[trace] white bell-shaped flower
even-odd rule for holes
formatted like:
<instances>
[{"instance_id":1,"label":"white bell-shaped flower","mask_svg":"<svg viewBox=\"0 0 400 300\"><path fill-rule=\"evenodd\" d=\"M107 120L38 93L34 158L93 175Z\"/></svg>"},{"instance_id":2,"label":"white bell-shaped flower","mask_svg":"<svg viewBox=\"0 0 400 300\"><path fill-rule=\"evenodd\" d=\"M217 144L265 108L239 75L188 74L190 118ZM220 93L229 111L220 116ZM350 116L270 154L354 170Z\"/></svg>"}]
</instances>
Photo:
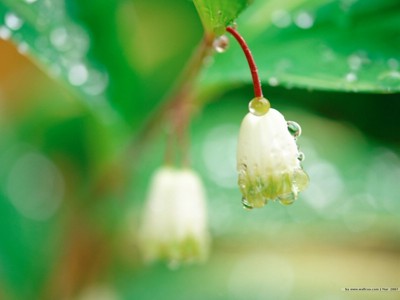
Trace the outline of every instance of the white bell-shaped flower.
<instances>
[{"instance_id":1,"label":"white bell-shaped flower","mask_svg":"<svg viewBox=\"0 0 400 300\"><path fill-rule=\"evenodd\" d=\"M292 204L297 198L298 193L306 188L309 180L307 175L303 170L301 166L301 161L304 156L298 149L296 142L296 138L300 133L300 127L294 122L286 122L282 114L274 109L270 108L267 113L260 115L248 113L242 122L239 135L237 154L237 168L239 176L238 182L243 197L242 201L245 208L263 207L269 201L279 200L283 204Z\"/></svg>"},{"instance_id":2,"label":"white bell-shaped flower","mask_svg":"<svg viewBox=\"0 0 400 300\"><path fill-rule=\"evenodd\" d=\"M205 196L204 188L200 179L195 172L188 169L176 169L168 167L163 167L156 172L152 179L150 190L144 213L142 225L140 229L140 243L144 258L149 262L159 259L165 260L169 262L171 266L175 266L181 263L202 261L206 258L208 253L209 239L207 228L207 222Z\"/></svg>"}]
</instances>

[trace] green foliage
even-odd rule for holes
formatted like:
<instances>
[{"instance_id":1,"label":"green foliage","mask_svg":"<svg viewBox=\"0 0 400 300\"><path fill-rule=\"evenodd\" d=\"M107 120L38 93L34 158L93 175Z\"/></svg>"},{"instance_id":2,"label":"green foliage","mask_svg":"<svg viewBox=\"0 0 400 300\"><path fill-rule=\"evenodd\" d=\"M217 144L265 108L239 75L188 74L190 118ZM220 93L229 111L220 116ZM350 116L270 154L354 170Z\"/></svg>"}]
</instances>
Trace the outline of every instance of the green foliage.
<instances>
[{"instance_id":1,"label":"green foliage","mask_svg":"<svg viewBox=\"0 0 400 300\"><path fill-rule=\"evenodd\" d=\"M277 278L253 271L257 265L250 261L249 276L242 276L243 268L235 264L260 248L260 240L265 240L262 256L274 245L273 255L280 255L285 248L284 265L293 265L294 278L304 278L301 269L308 268L310 279L321 273L318 261L309 266L304 263L294 264L290 254L309 253L309 248L332 246L329 257L354 247L356 255L344 255L350 262L360 252L367 254L358 266L366 266L377 249L382 249L381 256L398 251L399 220L398 181L399 169L397 124L398 94L380 95L400 92L400 47L398 33L400 26L400 6L397 0L330 1L320 0L255 0L251 6L247 0L114 0L35 0L0 0L0 37L13 43L16 51L32 60L39 70L17 55L12 56L20 73L1 74L0 87L0 299L46 299L39 293L57 289L58 295L47 299L75 298L60 288L76 284L85 288L84 273L95 281L99 278L119 290L116 294L145 299L152 292L163 298L189 298L198 292L197 298L232 299L249 298L259 289L258 278ZM305 169L312 174L310 193L302 195L292 208L272 204L264 210L250 214L241 210L235 167L235 152L238 127L251 97L251 76L242 52L232 38L229 50L212 58L195 86L200 93L197 105L209 103L193 121L191 141L192 166L204 179L209 200L210 222L215 240L211 264L173 273L161 267L150 268L144 273L135 250L135 232L151 172L164 161L165 136L139 135L140 130L149 128L147 120L160 121L155 113L169 97L183 68L205 31L212 36L223 34L225 27L235 21L254 54L264 85L271 85L265 91L273 106L280 109L303 126L302 151L306 153ZM41 219L32 213L55 194L57 186L49 175L58 174L64 185L59 206ZM24 158L33 153L47 168L22 168L21 181L9 179ZM306 278L296 284L291 295L307 298L315 285ZM375 273L365 280L380 279L383 287L389 285L390 274L399 273L391 259L387 259L388 274ZM87 266L103 251L109 256L92 269ZM279 299L276 286L268 285L267 297ZM183 292L175 297L170 293L171 285L180 285ZM326 276L319 286L331 288L331 276ZM9 54L1 52L2 66L7 67L9 58ZM163 124L153 127L164 133L171 129ZM310 298L333 297L323 294L321 289ZM366 269L356 268L361 276L371 273ZM336 282L340 282L342 272L335 272ZM26 213L23 199L33 211ZM204 282L212 286L210 291L204 291ZM187 273L194 283L187 286ZM264 270L271 269L268 259ZM363 237L372 233L367 243ZM41 190L42 185L55 188ZM381 257L373 257L378 265ZM129 224L123 222L128 214ZM233 256L225 258L227 251Z\"/></svg>"},{"instance_id":2,"label":"green foliage","mask_svg":"<svg viewBox=\"0 0 400 300\"><path fill-rule=\"evenodd\" d=\"M193 0L198 12L201 19L206 32L213 33L220 35L224 33L226 26L230 25L239 15L253 0Z\"/></svg>"},{"instance_id":3,"label":"green foliage","mask_svg":"<svg viewBox=\"0 0 400 300\"><path fill-rule=\"evenodd\" d=\"M391 93L400 92L400 45L398 37L398 29L400 25L400 3L395 0L376 1L372 0L358 1L277 1L264 1L258 0L238 19L238 29L246 39L258 65L262 81L273 86L282 84L287 87L299 87L303 88L358 92ZM228 86L233 83L250 82L251 78L239 47L233 44L230 50L218 56L215 63L205 74L203 78L204 85L219 86Z\"/></svg>"}]
</instances>

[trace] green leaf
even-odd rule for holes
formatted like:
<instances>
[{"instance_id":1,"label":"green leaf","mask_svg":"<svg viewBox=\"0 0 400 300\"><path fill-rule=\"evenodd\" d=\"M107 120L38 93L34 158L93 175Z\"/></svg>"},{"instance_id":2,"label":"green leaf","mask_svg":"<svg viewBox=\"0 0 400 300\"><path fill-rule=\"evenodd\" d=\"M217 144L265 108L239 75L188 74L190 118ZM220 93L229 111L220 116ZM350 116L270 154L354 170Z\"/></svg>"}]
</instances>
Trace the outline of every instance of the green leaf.
<instances>
[{"instance_id":1,"label":"green leaf","mask_svg":"<svg viewBox=\"0 0 400 300\"><path fill-rule=\"evenodd\" d=\"M201 19L206 32L213 33L217 35L221 35L225 32L225 28L236 19L241 12L253 1L249 0L193 0Z\"/></svg>"},{"instance_id":2,"label":"green leaf","mask_svg":"<svg viewBox=\"0 0 400 300\"><path fill-rule=\"evenodd\" d=\"M247 41L256 60L262 81L273 86L279 85L312 89L382 93L400 92L400 43L398 32L400 25L400 2L393 0L375 1L371 0L343 2L339 1L328 2L320 0L310 1L260 1L255 2L238 20L238 29ZM250 82L251 78L247 64L239 47L232 44L229 51L216 57L215 63L205 74L202 87L226 84Z\"/></svg>"},{"instance_id":3,"label":"green leaf","mask_svg":"<svg viewBox=\"0 0 400 300\"><path fill-rule=\"evenodd\" d=\"M70 18L67 13L64 1L59 0L49 1L29 1L3 0L0 4L0 19L4 21L4 26L0 24L1 38L12 40L16 45L19 52L32 58L35 63L46 73L60 83L77 98L82 100L94 111L100 116L108 120L116 118L109 106L105 92L108 86L108 76L104 68L90 57L90 37L86 30Z\"/></svg>"}]
</instances>

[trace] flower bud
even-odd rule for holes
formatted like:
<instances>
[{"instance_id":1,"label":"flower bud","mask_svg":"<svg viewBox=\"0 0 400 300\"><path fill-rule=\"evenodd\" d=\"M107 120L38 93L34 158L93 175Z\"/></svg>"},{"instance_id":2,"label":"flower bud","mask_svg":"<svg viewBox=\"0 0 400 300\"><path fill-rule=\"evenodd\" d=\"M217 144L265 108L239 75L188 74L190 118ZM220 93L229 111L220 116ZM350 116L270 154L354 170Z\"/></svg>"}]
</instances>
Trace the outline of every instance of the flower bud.
<instances>
[{"instance_id":1,"label":"flower bud","mask_svg":"<svg viewBox=\"0 0 400 300\"><path fill-rule=\"evenodd\" d=\"M208 252L209 238L207 230L207 225L205 195L201 180L196 173L188 169L176 169L168 167L163 167L156 172L152 179L148 198L145 209L144 216L140 232L141 249L145 260L151 262L159 259L168 261L172 267L183 263L201 261L205 260Z\"/></svg>"},{"instance_id":2,"label":"flower bud","mask_svg":"<svg viewBox=\"0 0 400 300\"><path fill-rule=\"evenodd\" d=\"M296 142L296 136L291 135L288 129L288 124L281 113L274 109L270 108L266 115L258 116L248 113L242 122L239 135L237 154L237 169L239 176L238 182L243 197L242 201L245 208L263 207L269 201L279 200L283 204L291 204L297 199L298 193L306 188L309 180L307 175L303 170L301 166L299 157L302 156L298 149Z\"/></svg>"}]
</instances>

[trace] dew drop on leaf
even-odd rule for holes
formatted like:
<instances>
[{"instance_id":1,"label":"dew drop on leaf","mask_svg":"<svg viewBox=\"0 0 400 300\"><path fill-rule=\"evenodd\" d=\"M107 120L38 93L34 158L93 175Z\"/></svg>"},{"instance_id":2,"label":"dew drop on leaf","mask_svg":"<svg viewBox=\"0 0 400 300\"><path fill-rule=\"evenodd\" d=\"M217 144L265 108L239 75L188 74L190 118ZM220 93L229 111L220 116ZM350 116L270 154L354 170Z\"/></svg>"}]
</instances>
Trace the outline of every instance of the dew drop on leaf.
<instances>
[{"instance_id":1,"label":"dew drop on leaf","mask_svg":"<svg viewBox=\"0 0 400 300\"><path fill-rule=\"evenodd\" d=\"M314 17L308 12L302 11L297 14L294 20L295 24L300 28L303 29L307 29L311 28L314 24Z\"/></svg>"},{"instance_id":2,"label":"dew drop on leaf","mask_svg":"<svg viewBox=\"0 0 400 300\"><path fill-rule=\"evenodd\" d=\"M10 29L4 26L1 26L0 29L0 39L7 40L11 37L11 33Z\"/></svg>"},{"instance_id":3,"label":"dew drop on leaf","mask_svg":"<svg viewBox=\"0 0 400 300\"><path fill-rule=\"evenodd\" d=\"M25 42L20 42L22 43L18 44L17 49L20 54L24 54L28 52L29 48L29 45Z\"/></svg>"},{"instance_id":4,"label":"dew drop on leaf","mask_svg":"<svg viewBox=\"0 0 400 300\"><path fill-rule=\"evenodd\" d=\"M381 74L378 78L378 79L381 85L385 88L386 88L388 92L392 91L393 88L397 88L398 89L400 85L400 72L396 71L391 71Z\"/></svg>"},{"instance_id":5,"label":"dew drop on leaf","mask_svg":"<svg viewBox=\"0 0 400 300\"><path fill-rule=\"evenodd\" d=\"M285 28L291 25L292 19L291 21L291 16L287 11L283 10L276 10L272 13L271 20L272 22L276 27L281 28Z\"/></svg>"},{"instance_id":6,"label":"dew drop on leaf","mask_svg":"<svg viewBox=\"0 0 400 300\"><path fill-rule=\"evenodd\" d=\"M350 72L346 74L345 79L346 81L351 83L352 82L358 81L356 80L358 79L356 74L354 72Z\"/></svg>"},{"instance_id":7,"label":"dew drop on leaf","mask_svg":"<svg viewBox=\"0 0 400 300\"><path fill-rule=\"evenodd\" d=\"M268 81L269 85L272 86L278 86L279 84L279 80L275 77L270 77Z\"/></svg>"},{"instance_id":8,"label":"dew drop on leaf","mask_svg":"<svg viewBox=\"0 0 400 300\"><path fill-rule=\"evenodd\" d=\"M398 60L394 58L389 58L391 59L388 59L387 63L390 69L395 70L397 70L399 67L399 62Z\"/></svg>"},{"instance_id":9,"label":"dew drop on leaf","mask_svg":"<svg viewBox=\"0 0 400 300\"><path fill-rule=\"evenodd\" d=\"M362 58L358 55L357 54L353 54L348 57L347 61L351 70L358 70L362 66L363 62Z\"/></svg>"},{"instance_id":10,"label":"dew drop on leaf","mask_svg":"<svg viewBox=\"0 0 400 300\"><path fill-rule=\"evenodd\" d=\"M71 67L68 73L68 79L71 84L75 86L80 86L84 84L87 81L88 77L88 71L86 67L82 64L78 64Z\"/></svg>"},{"instance_id":11,"label":"dew drop on leaf","mask_svg":"<svg viewBox=\"0 0 400 300\"><path fill-rule=\"evenodd\" d=\"M66 29L62 27L58 27L60 28L56 28L50 32L50 41L52 45L56 48L60 50L65 50L67 43L68 35Z\"/></svg>"},{"instance_id":12,"label":"dew drop on leaf","mask_svg":"<svg viewBox=\"0 0 400 300\"><path fill-rule=\"evenodd\" d=\"M23 23L22 19L21 19L15 14L11 12L10 12L5 15L5 23L7 27L14 31L19 29L22 27Z\"/></svg>"}]
</instances>

